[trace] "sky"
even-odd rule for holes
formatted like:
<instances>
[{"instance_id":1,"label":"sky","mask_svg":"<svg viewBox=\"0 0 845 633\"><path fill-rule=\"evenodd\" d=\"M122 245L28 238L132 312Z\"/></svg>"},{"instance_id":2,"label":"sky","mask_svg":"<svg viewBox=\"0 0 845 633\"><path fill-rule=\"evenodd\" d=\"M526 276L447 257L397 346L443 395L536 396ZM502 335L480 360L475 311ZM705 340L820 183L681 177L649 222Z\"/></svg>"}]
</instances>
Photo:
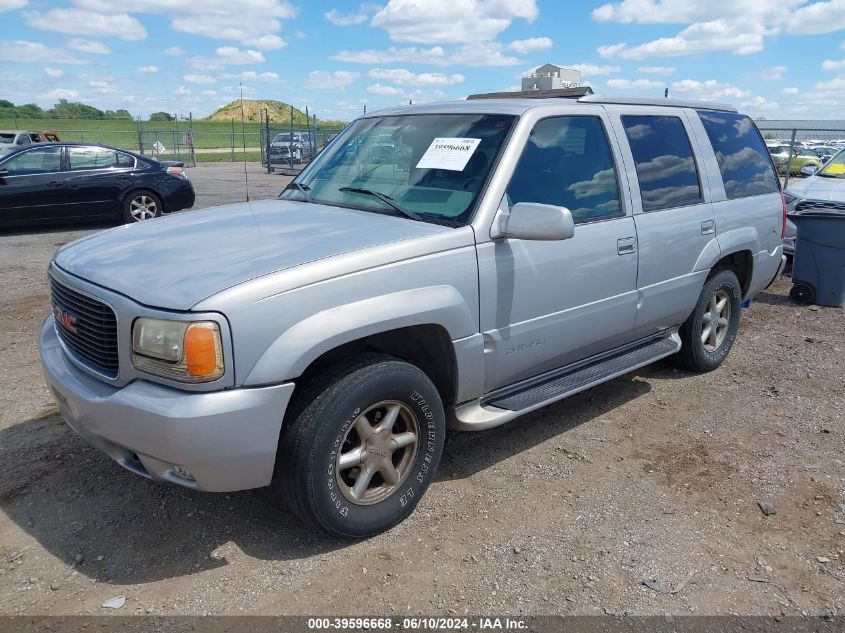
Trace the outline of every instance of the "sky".
<instances>
[{"instance_id":1,"label":"sky","mask_svg":"<svg viewBox=\"0 0 845 633\"><path fill-rule=\"evenodd\" d=\"M279 99L328 119L350 120L363 112L404 103L460 99L471 93L519 89L521 75L546 62L582 70L582 82L607 95L662 96L667 87L672 97L729 102L752 116L773 119L842 119L845 108L845 0L624 0L610 3L564 2L557 0L385 0L375 3L311 0L0 0L0 98L49 107L60 97L105 109L127 108L135 117L158 111L202 117L236 98L242 84L245 97Z\"/></svg>"}]
</instances>

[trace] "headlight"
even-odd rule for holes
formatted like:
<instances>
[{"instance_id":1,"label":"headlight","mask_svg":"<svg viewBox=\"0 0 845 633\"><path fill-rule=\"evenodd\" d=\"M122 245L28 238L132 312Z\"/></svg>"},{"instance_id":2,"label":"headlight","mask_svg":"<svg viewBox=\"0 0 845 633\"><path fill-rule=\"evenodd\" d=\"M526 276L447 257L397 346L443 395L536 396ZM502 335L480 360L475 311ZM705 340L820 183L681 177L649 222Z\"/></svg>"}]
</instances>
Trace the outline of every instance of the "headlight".
<instances>
[{"instance_id":1,"label":"headlight","mask_svg":"<svg viewBox=\"0 0 845 633\"><path fill-rule=\"evenodd\" d=\"M152 318L138 318L133 325L133 365L138 369L145 372L178 381L194 383L213 381L221 377L224 372L223 354L219 327L215 322L209 321L186 322Z\"/></svg>"}]
</instances>

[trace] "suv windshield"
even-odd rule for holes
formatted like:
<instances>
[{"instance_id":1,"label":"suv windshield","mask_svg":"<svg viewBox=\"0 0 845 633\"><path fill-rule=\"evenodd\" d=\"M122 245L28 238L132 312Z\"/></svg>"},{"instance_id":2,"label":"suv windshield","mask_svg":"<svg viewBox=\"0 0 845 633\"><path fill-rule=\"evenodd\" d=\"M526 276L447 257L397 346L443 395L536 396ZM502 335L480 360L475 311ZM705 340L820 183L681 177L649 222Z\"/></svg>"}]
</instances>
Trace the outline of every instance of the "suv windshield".
<instances>
[{"instance_id":1,"label":"suv windshield","mask_svg":"<svg viewBox=\"0 0 845 633\"><path fill-rule=\"evenodd\" d=\"M17 134L11 133L4 133L0 132L0 144L10 144L14 143L15 138Z\"/></svg>"},{"instance_id":2,"label":"suv windshield","mask_svg":"<svg viewBox=\"0 0 845 633\"><path fill-rule=\"evenodd\" d=\"M843 150L830 159L825 164L816 174L820 176L834 178L845 179L845 150Z\"/></svg>"},{"instance_id":3,"label":"suv windshield","mask_svg":"<svg viewBox=\"0 0 845 633\"><path fill-rule=\"evenodd\" d=\"M296 180L307 191L311 202L395 214L398 206L425 221L454 226L466 224L471 214L474 202L489 174L516 117L510 115L484 114L429 114L364 118L353 123ZM302 189L295 188L283 191L282 198L303 199Z\"/></svg>"}]
</instances>

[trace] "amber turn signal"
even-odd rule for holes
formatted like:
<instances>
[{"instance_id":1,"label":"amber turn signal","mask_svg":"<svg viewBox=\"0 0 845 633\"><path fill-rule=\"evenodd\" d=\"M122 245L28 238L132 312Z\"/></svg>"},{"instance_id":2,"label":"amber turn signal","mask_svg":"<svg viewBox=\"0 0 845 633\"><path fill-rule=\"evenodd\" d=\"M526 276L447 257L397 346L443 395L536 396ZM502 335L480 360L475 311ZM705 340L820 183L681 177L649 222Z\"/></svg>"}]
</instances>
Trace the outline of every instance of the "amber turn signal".
<instances>
[{"instance_id":1,"label":"amber turn signal","mask_svg":"<svg viewBox=\"0 0 845 633\"><path fill-rule=\"evenodd\" d=\"M184 338L184 360L190 375L207 378L215 378L222 374L223 368L219 335L217 327L208 323L196 323L188 326Z\"/></svg>"}]
</instances>

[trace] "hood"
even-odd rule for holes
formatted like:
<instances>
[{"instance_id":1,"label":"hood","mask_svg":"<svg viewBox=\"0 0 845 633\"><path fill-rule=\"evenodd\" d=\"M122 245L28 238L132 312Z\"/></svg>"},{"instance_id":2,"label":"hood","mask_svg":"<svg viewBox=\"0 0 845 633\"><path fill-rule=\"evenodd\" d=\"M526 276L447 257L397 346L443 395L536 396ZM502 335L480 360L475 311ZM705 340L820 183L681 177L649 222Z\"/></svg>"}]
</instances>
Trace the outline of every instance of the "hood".
<instances>
[{"instance_id":1,"label":"hood","mask_svg":"<svg viewBox=\"0 0 845 633\"><path fill-rule=\"evenodd\" d=\"M845 178L832 178L820 176L811 176L798 183L790 184L785 192L803 199L840 202L845 203Z\"/></svg>"},{"instance_id":2,"label":"hood","mask_svg":"<svg viewBox=\"0 0 845 633\"><path fill-rule=\"evenodd\" d=\"M55 258L56 265L74 275L127 296L147 306L180 310L188 310L201 300L225 289L254 278L336 255L449 230L445 227L382 214L294 201L266 200L181 213L154 220L104 231L69 244L59 250Z\"/></svg>"}]
</instances>

